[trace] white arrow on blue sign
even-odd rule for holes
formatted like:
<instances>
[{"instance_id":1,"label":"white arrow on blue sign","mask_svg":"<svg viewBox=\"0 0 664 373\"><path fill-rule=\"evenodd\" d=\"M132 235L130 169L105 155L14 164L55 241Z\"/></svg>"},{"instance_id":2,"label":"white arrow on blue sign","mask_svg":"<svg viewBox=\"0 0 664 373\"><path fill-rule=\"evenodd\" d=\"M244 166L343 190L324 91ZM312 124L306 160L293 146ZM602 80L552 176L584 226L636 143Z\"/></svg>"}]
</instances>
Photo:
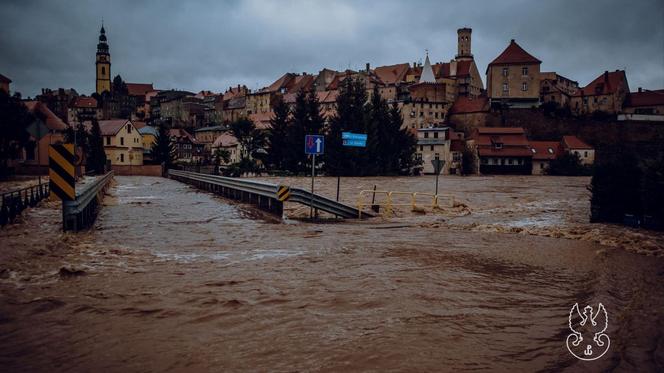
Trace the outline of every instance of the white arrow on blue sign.
<instances>
[{"instance_id":1,"label":"white arrow on blue sign","mask_svg":"<svg viewBox=\"0 0 664 373\"><path fill-rule=\"evenodd\" d=\"M348 132L342 132L342 140L343 146L358 147L366 147L367 135L365 134L359 134Z\"/></svg>"},{"instance_id":2,"label":"white arrow on blue sign","mask_svg":"<svg viewBox=\"0 0 664 373\"><path fill-rule=\"evenodd\" d=\"M309 154L318 155L324 153L324 136L320 135L305 135L305 154Z\"/></svg>"}]
</instances>

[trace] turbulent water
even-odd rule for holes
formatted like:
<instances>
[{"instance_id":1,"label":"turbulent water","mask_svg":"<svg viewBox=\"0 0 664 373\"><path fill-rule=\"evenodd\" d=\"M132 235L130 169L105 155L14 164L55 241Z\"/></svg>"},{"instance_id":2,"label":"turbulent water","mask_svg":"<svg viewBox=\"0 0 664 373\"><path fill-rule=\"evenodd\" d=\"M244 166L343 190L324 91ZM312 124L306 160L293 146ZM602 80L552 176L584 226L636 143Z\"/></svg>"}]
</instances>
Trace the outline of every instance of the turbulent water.
<instances>
[{"instance_id":1,"label":"turbulent water","mask_svg":"<svg viewBox=\"0 0 664 373\"><path fill-rule=\"evenodd\" d=\"M23 220L0 231L0 371L448 371L471 370L512 371L662 371L664 364L664 262L661 235L618 227L587 224L588 198L585 178L448 178L441 180L441 190L456 196L456 206L434 212L424 206L416 214L399 207L392 217L359 221L307 223L294 218L283 221L171 180L145 177L117 177L93 230L76 234L59 233L59 205L50 202L24 213ZM594 362L577 361L565 348L569 310L577 302L581 305L603 303L608 311L611 347L607 355ZM355 204L359 190L372 189L431 191L432 178L342 178L342 201ZM334 196L337 179L323 178L316 185L323 194ZM270 179L269 181L306 186L308 179ZM305 214L298 206L287 206L291 218Z\"/></svg>"}]
</instances>

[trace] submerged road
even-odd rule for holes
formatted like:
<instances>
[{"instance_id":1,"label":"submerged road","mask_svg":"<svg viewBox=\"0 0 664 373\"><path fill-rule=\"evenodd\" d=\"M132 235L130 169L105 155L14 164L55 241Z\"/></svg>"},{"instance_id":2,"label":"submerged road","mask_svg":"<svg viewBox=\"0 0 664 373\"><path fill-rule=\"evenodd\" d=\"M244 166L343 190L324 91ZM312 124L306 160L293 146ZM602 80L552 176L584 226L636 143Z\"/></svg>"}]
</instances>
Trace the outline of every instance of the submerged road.
<instances>
[{"instance_id":1,"label":"submerged road","mask_svg":"<svg viewBox=\"0 0 664 373\"><path fill-rule=\"evenodd\" d=\"M57 230L57 205L27 211L24 223L0 231L2 247L0 274L0 371L330 371L353 370L449 371L467 370L522 371L567 369L573 371L611 369L658 371L664 366L664 286L664 259L635 254L589 241L447 228L444 224L421 224L421 220L371 221L318 224L279 220L169 179L144 177L116 177L117 183L106 199L93 231L65 235ZM578 361L565 348L569 310L577 302L581 305L603 303L608 311L611 350L595 363Z\"/></svg>"}]
</instances>

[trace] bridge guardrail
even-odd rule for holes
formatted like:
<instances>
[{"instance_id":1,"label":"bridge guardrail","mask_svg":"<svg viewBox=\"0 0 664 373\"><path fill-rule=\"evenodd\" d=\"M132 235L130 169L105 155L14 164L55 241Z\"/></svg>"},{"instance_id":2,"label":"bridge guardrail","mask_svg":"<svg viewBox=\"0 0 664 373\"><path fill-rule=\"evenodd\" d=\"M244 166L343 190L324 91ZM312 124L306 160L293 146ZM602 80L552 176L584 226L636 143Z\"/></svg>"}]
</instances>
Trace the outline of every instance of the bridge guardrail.
<instances>
[{"instance_id":1,"label":"bridge guardrail","mask_svg":"<svg viewBox=\"0 0 664 373\"><path fill-rule=\"evenodd\" d=\"M236 199L247 200L240 193L249 193L257 196L266 197L269 203L268 208L272 204L277 204L282 203L277 200L278 185L268 183L259 181L236 178L175 170L169 169L169 177L183 181L187 180L201 188L217 192L216 188L219 187L233 190L230 192L224 189L220 192L225 195ZM311 205L315 208L332 214L346 218L356 218L360 216L358 210L351 206L346 205L325 197L311 193L303 189L291 187L289 201L295 202L307 205ZM256 203L261 207L262 200L258 199L254 201L249 197L250 201ZM374 214L368 213L364 213L365 217L370 217Z\"/></svg>"},{"instance_id":2,"label":"bridge guardrail","mask_svg":"<svg viewBox=\"0 0 664 373\"><path fill-rule=\"evenodd\" d=\"M108 187L110 182L114 175L113 170L98 178L93 182L89 184L84 184L81 188L76 190L76 199L71 201L63 201L63 230L70 230L77 231L87 228L94 222L103 194Z\"/></svg>"}]
</instances>

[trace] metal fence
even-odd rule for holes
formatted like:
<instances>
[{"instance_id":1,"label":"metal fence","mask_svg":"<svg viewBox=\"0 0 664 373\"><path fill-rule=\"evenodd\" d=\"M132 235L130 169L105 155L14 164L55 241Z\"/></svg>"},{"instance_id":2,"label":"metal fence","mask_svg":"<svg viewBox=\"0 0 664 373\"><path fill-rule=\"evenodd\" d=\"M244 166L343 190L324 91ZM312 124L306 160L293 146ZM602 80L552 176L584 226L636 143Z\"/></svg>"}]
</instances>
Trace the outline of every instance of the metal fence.
<instances>
[{"instance_id":1,"label":"metal fence","mask_svg":"<svg viewBox=\"0 0 664 373\"><path fill-rule=\"evenodd\" d=\"M4 193L0 197L0 227L10 223L24 210L28 207L32 207L38 204L43 199L49 197L49 186L48 182L43 183L20 189Z\"/></svg>"}]
</instances>

